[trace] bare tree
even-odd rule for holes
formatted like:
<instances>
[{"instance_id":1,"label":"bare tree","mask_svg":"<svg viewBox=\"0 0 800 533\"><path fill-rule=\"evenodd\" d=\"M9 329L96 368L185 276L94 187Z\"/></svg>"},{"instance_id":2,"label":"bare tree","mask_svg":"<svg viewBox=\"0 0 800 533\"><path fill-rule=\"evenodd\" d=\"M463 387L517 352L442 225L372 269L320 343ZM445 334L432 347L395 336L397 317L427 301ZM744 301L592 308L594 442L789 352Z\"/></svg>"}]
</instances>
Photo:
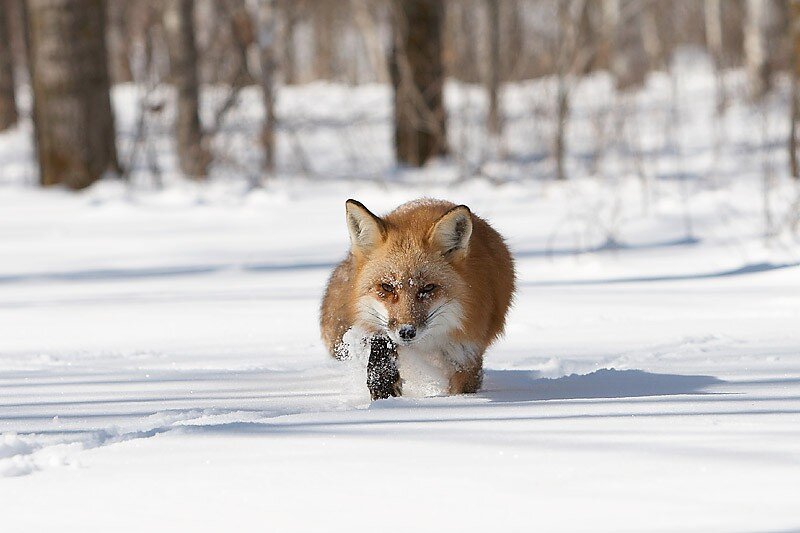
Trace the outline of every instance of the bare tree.
<instances>
[{"instance_id":1,"label":"bare tree","mask_svg":"<svg viewBox=\"0 0 800 533\"><path fill-rule=\"evenodd\" d=\"M261 139L264 152L264 170L268 175L275 171L275 132L276 126L275 103L275 87L276 53L275 49L276 37L276 17L275 0L260 0L258 15L258 39L261 74L261 82L265 115L262 128Z\"/></svg>"},{"instance_id":2,"label":"bare tree","mask_svg":"<svg viewBox=\"0 0 800 533\"><path fill-rule=\"evenodd\" d=\"M617 35L619 30L620 8L620 0L602 0L601 5L602 12L598 43L598 57L597 62L599 67L607 69L610 72L614 72L614 63Z\"/></svg>"},{"instance_id":3,"label":"bare tree","mask_svg":"<svg viewBox=\"0 0 800 533\"><path fill-rule=\"evenodd\" d=\"M107 0L108 19L107 34L111 78L113 83L121 83L134 81L130 63L130 41L127 29L127 19L130 14L130 10L133 3L125 0Z\"/></svg>"},{"instance_id":4,"label":"bare tree","mask_svg":"<svg viewBox=\"0 0 800 533\"><path fill-rule=\"evenodd\" d=\"M501 47L504 51L501 55L501 78L505 80L520 80L524 74L526 63L530 61L524 54L508 53L509 50L523 50L525 46L525 29L521 14L520 0L506 0L500 3L501 11Z\"/></svg>"},{"instance_id":5,"label":"bare tree","mask_svg":"<svg viewBox=\"0 0 800 533\"><path fill-rule=\"evenodd\" d=\"M791 77L791 121L789 141L790 171L791 176L796 180L800 180L800 161L798 161L798 149L800 149L798 137L800 125L800 0L791 0L789 18L792 54L790 67Z\"/></svg>"},{"instance_id":6,"label":"bare tree","mask_svg":"<svg viewBox=\"0 0 800 533\"><path fill-rule=\"evenodd\" d=\"M476 37L476 29L481 22L475 4L475 0L461 0L460 2L447 2L446 18L443 22L443 44L445 56L447 60L446 69L450 75L459 80L470 83L478 83L483 81L480 62L476 60L480 53L479 46L480 42Z\"/></svg>"},{"instance_id":7,"label":"bare tree","mask_svg":"<svg viewBox=\"0 0 800 533\"><path fill-rule=\"evenodd\" d=\"M0 131L4 130L15 124L18 119L16 105L14 78L13 57L7 15L7 7L2 0L0 0Z\"/></svg>"},{"instance_id":8,"label":"bare tree","mask_svg":"<svg viewBox=\"0 0 800 533\"><path fill-rule=\"evenodd\" d=\"M283 17L283 33L281 37L282 45L282 53L281 70L283 74L283 79L285 84L294 84L298 82L297 69L297 52L295 42L295 31L299 17L298 15L297 0L280 0L280 7Z\"/></svg>"},{"instance_id":9,"label":"bare tree","mask_svg":"<svg viewBox=\"0 0 800 533\"><path fill-rule=\"evenodd\" d=\"M171 80L177 91L177 110L175 126L177 143L177 152L181 171L188 177L195 179L205 179L209 157L202 143L202 134L199 117L199 87L193 14L194 0L166 0L163 6L164 26L167 36L170 60L170 74Z\"/></svg>"},{"instance_id":10,"label":"bare tree","mask_svg":"<svg viewBox=\"0 0 800 533\"><path fill-rule=\"evenodd\" d=\"M110 170L118 171L113 118L111 109L105 40L105 13L103 0L28 0L29 40L29 51L34 101L34 123L41 184L47 186L61 183L73 189L85 188Z\"/></svg>"},{"instance_id":11,"label":"bare tree","mask_svg":"<svg viewBox=\"0 0 800 533\"><path fill-rule=\"evenodd\" d=\"M194 10L195 30L195 41L198 52L198 75L201 84L250 85L255 83L255 77L248 68L248 48L254 42L251 16L245 0L195 0Z\"/></svg>"},{"instance_id":12,"label":"bare tree","mask_svg":"<svg viewBox=\"0 0 800 533\"><path fill-rule=\"evenodd\" d=\"M769 89L770 83L770 74L768 66L765 30L765 26L769 4L768 0L747 0L746 6L747 10L747 15L745 19L744 36L744 45L750 95L752 99L757 100L763 97Z\"/></svg>"},{"instance_id":13,"label":"bare tree","mask_svg":"<svg viewBox=\"0 0 800 533\"><path fill-rule=\"evenodd\" d=\"M394 91L395 150L397 161L402 164L422 166L429 158L447 153L446 118L443 98L444 70L442 54L442 39L444 15L444 2L440 0L392 0L393 43L390 64L390 70Z\"/></svg>"},{"instance_id":14,"label":"bare tree","mask_svg":"<svg viewBox=\"0 0 800 533\"><path fill-rule=\"evenodd\" d=\"M725 106L726 101L723 73L724 63L723 59L724 49L724 38L722 22L722 7L721 0L705 0L705 11L704 16L705 20L706 44L714 66L715 72L717 99L716 106L718 115L721 113Z\"/></svg>"},{"instance_id":15,"label":"bare tree","mask_svg":"<svg viewBox=\"0 0 800 533\"><path fill-rule=\"evenodd\" d=\"M502 130L499 97L501 58L500 37L500 8L498 0L486 0L486 5L488 13L488 31L489 51L487 79L487 89L489 97L488 124L488 129L491 135L496 137L500 135Z\"/></svg>"},{"instance_id":16,"label":"bare tree","mask_svg":"<svg viewBox=\"0 0 800 533\"><path fill-rule=\"evenodd\" d=\"M571 57L575 47L575 27L570 15L571 2L559 0L558 7L559 51L557 60L558 66L557 106L556 111L556 130L554 142L554 154L556 165L556 180L566 180L565 157L566 147L565 142L567 122L569 113L570 65Z\"/></svg>"},{"instance_id":17,"label":"bare tree","mask_svg":"<svg viewBox=\"0 0 800 533\"><path fill-rule=\"evenodd\" d=\"M331 80L336 76L335 54L336 37L335 32L335 17L337 9L336 0L315 0L312 11L312 18L314 46L314 76L318 79Z\"/></svg>"},{"instance_id":18,"label":"bare tree","mask_svg":"<svg viewBox=\"0 0 800 533\"><path fill-rule=\"evenodd\" d=\"M659 29L660 8L661 4L656 0L650 0L643 8L642 14L641 35L644 50L648 60L649 68L655 70L664 68L666 62L664 50L664 46Z\"/></svg>"},{"instance_id":19,"label":"bare tree","mask_svg":"<svg viewBox=\"0 0 800 533\"><path fill-rule=\"evenodd\" d=\"M655 17L654 6L649 3L622 3L618 0L603 0L602 47L606 55L607 67L613 76L617 90L624 91L641 86L647 73L647 60L659 53L661 46L657 30L644 32L651 29L652 24L647 23ZM583 39L577 42L582 49L592 49L594 44Z\"/></svg>"},{"instance_id":20,"label":"bare tree","mask_svg":"<svg viewBox=\"0 0 800 533\"><path fill-rule=\"evenodd\" d=\"M592 59L590 51L579 46L578 22L583 16L588 4L585 0L563 0L558 2L558 50L556 60L557 77L556 126L553 150L556 168L556 180L567 180L565 163L566 147L566 133L570 111L570 94L572 87L574 75L584 71Z\"/></svg>"},{"instance_id":21,"label":"bare tree","mask_svg":"<svg viewBox=\"0 0 800 533\"><path fill-rule=\"evenodd\" d=\"M370 66L376 81L380 83L385 83L388 79L388 74L386 66L385 55L381 41L381 36L374 18L370 10L370 4L369 0L351 0L351 7L355 22L361 34Z\"/></svg>"},{"instance_id":22,"label":"bare tree","mask_svg":"<svg viewBox=\"0 0 800 533\"><path fill-rule=\"evenodd\" d=\"M723 49L722 7L721 0L705 0L704 7L705 34L706 40L706 45L711 56L717 66L721 64Z\"/></svg>"}]
</instances>

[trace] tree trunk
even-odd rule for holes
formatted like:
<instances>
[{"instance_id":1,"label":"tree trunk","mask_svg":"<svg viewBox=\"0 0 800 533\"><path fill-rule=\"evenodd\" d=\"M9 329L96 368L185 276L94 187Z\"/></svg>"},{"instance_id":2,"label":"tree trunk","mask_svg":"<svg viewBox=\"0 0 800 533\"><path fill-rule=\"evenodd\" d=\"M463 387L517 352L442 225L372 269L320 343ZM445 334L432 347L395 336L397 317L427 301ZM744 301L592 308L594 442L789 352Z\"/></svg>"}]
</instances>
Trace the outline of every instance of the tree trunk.
<instances>
[{"instance_id":1,"label":"tree trunk","mask_svg":"<svg viewBox=\"0 0 800 533\"><path fill-rule=\"evenodd\" d=\"M477 11L473 2L466 1L451 2L447 10L447 16L443 23L443 52L446 59L446 69L455 78L466 83L482 83L483 79L480 62L476 61L480 54L479 45L476 29L480 22Z\"/></svg>"},{"instance_id":2,"label":"tree trunk","mask_svg":"<svg viewBox=\"0 0 800 533\"><path fill-rule=\"evenodd\" d=\"M530 58L520 57L528 54L519 54L511 53L507 51L524 51L526 44L524 22L521 15L522 11L517 0L507 0L501 3L501 28L504 28L501 40L501 47L507 52L501 54L501 70L500 78L504 81L518 81L525 76Z\"/></svg>"},{"instance_id":3,"label":"tree trunk","mask_svg":"<svg viewBox=\"0 0 800 533\"><path fill-rule=\"evenodd\" d=\"M314 75L315 79L330 80L336 78L336 71L334 58L335 46L335 34L334 30L336 7L332 0L315 0L312 10L312 20L314 40Z\"/></svg>"},{"instance_id":4,"label":"tree trunk","mask_svg":"<svg viewBox=\"0 0 800 533\"><path fill-rule=\"evenodd\" d=\"M231 57L233 76L225 81L236 86L244 86L253 84L255 80L249 68L247 59L248 49L254 44L256 39L254 33L250 13L247 8L245 0L228 0L226 7L230 13L230 43L228 47L232 49Z\"/></svg>"},{"instance_id":5,"label":"tree trunk","mask_svg":"<svg viewBox=\"0 0 800 533\"><path fill-rule=\"evenodd\" d=\"M130 63L130 42L127 27L127 20L130 13L130 3L125 0L113 0L107 1L108 17L108 45L110 60L110 71L112 83L122 83L134 81Z\"/></svg>"},{"instance_id":6,"label":"tree trunk","mask_svg":"<svg viewBox=\"0 0 800 533\"><path fill-rule=\"evenodd\" d=\"M615 68L614 62L619 28L620 9L619 0L602 0L601 7L601 19L597 57L596 63L599 68L605 69L614 74Z\"/></svg>"},{"instance_id":7,"label":"tree trunk","mask_svg":"<svg viewBox=\"0 0 800 533\"><path fill-rule=\"evenodd\" d=\"M789 20L791 43L791 56L790 67L792 83L791 88L791 128L789 141L790 171L791 176L796 180L800 180L800 161L798 161L798 137L800 125L800 0L792 0L790 4L790 11Z\"/></svg>"},{"instance_id":8,"label":"tree trunk","mask_svg":"<svg viewBox=\"0 0 800 533\"><path fill-rule=\"evenodd\" d=\"M118 171L113 118L111 109L105 40L105 11L103 0L28 0L29 42L29 54L34 102L34 123L41 184L47 186L61 183L73 189L86 187L101 177L108 170Z\"/></svg>"},{"instance_id":9,"label":"tree trunk","mask_svg":"<svg viewBox=\"0 0 800 533\"><path fill-rule=\"evenodd\" d=\"M620 0L604 0L602 5L603 9L602 35L601 42L608 68L614 78L617 91L624 92L643 85L648 66L644 60L647 56L645 45L645 39L657 38L657 32L653 35L648 36L642 35L642 31L634 31L645 26L647 11L656 6L645 3L635 15L623 13L623 7ZM578 51L585 51L579 47ZM580 43L585 48L585 43Z\"/></svg>"},{"instance_id":10,"label":"tree trunk","mask_svg":"<svg viewBox=\"0 0 800 533\"><path fill-rule=\"evenodd\" d=\"M7 129L16 123L18 118L16 106L14 78L13 55L9 30L7 12L7 6L3 5L3 0L0 0L0 131Z\"/></svg>"},{"instance_id":11,"label":"tree trunk","mask_svg":"<svg viewBox=\"0 0 800 533\"><path fill-rule=\"evenodd\" d=\"M706 40L706 44L714 62L717 68L721 68L722 64L723 44L723 37L721 0L705 0L704 8Z\"/></svg>"},{"instance_id":12,"label":"tree trunk","mask_svg":"<svg viewBox=\"0 0 800 533\"><path fill-rule=\"evenodd\" d=\"M392 0L393 43L390 68L394 92L395 147L397 163L420 167L432 157L446 154L446 118L443 98L444 70L442 55L442 39L444 16L444 2L440 0Z\"/></svg>"},{"instance_id":13,"label":"tree trunk","mask_svg":"<svg viewBox=\"0 0 800 533\"><path fill-rule=\"evenodd\" d=\"M273 174L275 167L275 133L276 125L274 88L276 65L276 19L275 0L260 0L258 16L258 38L261 75L261 82L265 114L261 137L264 153L264 170L266 174Z\"/></svg>"},{"instance_id":14,"label":"tree trunk","mask_svg":"<svg viewBox=\"0 0 800 533\"><path fill-rule=\"evenodd\" d=\"M497 0L486 0L488 13L488 24L489 56L488 65L487 88L489 99L488 122L487 126L490 133L496 137L500 135L502 130L500 106L499 101L500 72L501 64L500 35L500 7Z\"/></svg>"},{"instance_id":15,"label":"tree trunk","mask_svg":"<svg viewBox=\"0 0 800 533\"><path fill-rule=\"evenodd\" d=\"M747 10L744 31L744 45L750 97L754 100L759 100L768 92L770 83L770 75L767 61L766 38L764 29L768 4L768 0L747 0L746 6Z\"/></svg>"},{"instance_id":16,"label":"tree trunk","mask_svg":"<svg viewBox=\"0 0 800 533\"><path fill-rule=\"evenodd\" d=\"M580 14L586 6L585 2L574 2L570 0L563 0L558 2L558 40L557 71L558 77L556 111L556 127L554 143L555 175L556 180L566 180L566 136L570 110L570 96L573 73L582 71L585 66L578 58L576 21L573 12L577 9Z\"/></svg>"},{"instance_id":17,"label":"tree trunk","mask_svg":"<svg viewBox=\"0 0 800 533\"><path fill-rule=\"evenodd\" d=\"M644 50L648 60L649 66L649 70L656 70L664 68L666 64L664 51L664 47L659 29L659 20L660 16L659 9L660 3L652 2L643 8L641 28L641 38Z\"/></svg>"},{"instance_id":18,"label":"tree trunk","mask_svg":"<svg viewBox=\"0 0 800 533\"><path fill-rule=\"evenodd\" d=\"M205 179L209 157L202 144L202 134L199 117L199 89L193 13L194 0L166 0L164 4L164 26L167 36L170 59L170 78L177 92L177 109L175 127L175 133L177 141L177 152L180 168L184 175L193 179Z\"/></svg>"},{"instance_id":19,"label":"tree trunk","mask_svg":"<svg viewBox=\"0 0 800 533\"><path fill-rule=\"evenodd\" d=\"M379 83L386 83L388 79L387 69L385 55L382 44L380 32L370 10L369 0L351 0L351 8L353 12L353 16L363 40L366 53L374 78Z\"/></svg>"},{"instance_id":20,"label":"tree trunk","mask_svg":"<svg viewBox=\"0 0 800 533\"><path fill-rule=\"evenodd\" d=\"M282 61L281 68L283 75L283 82L287 85L292 85L298 83L297 68L297 53L295 42L295 31L298 19L297 8L295 4L295 0L280 0L280 7L283 15L282 56Z\"/></svg>"},{"instance_id":21,"label":"tree trunk","mask_svg":"<svg viewBox=\"0 0 800 533\"><path fill-rule=\"evenodd\" d=\"M565 156L566 156L566 132L569 114L569 90L567 82L561 74L559 77L557 99L557 112L556 133L554 147L554 156L556 164L556 173L555 178L558 180L567 180Z\"/></svg>"},{"instance_id":22,"label":"tree trunk","mask_svg":"<svg viewBox=\"0 0 800 533\"><path fill-rule=\"evenodd\" d=\"M722 22L722 7L721 0L705 0L705 8L704 12L705 20L706 44L712 59L715 71L716 97L716 113L718 117L723 113L726 103L726 99L724 81L724 40Z\"/></svg>"}]
</instances>

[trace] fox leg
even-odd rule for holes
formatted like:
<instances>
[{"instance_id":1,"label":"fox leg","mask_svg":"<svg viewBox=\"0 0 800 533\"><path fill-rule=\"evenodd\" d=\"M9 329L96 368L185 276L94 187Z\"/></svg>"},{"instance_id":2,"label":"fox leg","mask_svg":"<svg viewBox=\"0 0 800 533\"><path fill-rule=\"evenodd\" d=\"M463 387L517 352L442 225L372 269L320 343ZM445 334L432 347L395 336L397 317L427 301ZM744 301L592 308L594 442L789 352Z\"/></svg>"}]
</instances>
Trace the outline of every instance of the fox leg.
<instances>
[{"instance_id":1,"label":"fox leg","mask_svg":"<svg viewBox=\"0 0 800 533\"><path fill-rule=\"evenodd\" d=\"M397 347L389 338L376 336L370 340L370 354L367 366L367 384L373 400L387 398L391 396L399 396L401 392L401 382L397 364Z\"/></svg>"},{"instance_id":2,"label":"fox leg","mask_svg":"<svg viewBox=\"0 0 800 533\"><path fill-rule=\"evenodd\" d=\"M449 387L449 393L453 395L476 392L481 388L483 375L482 365L478 364L467 368L457 370L450 378Z\"/></svg>"}]
</instances>

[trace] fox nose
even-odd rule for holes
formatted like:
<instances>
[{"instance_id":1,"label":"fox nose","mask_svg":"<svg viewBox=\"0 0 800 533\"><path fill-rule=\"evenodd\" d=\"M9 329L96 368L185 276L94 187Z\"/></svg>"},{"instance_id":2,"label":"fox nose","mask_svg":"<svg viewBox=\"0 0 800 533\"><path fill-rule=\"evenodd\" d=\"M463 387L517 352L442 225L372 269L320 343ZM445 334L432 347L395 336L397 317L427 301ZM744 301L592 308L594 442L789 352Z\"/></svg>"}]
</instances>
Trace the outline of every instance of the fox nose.
<instances>
[{"instance_id":1,"label":"fox nose","mask_svg":"<svg viewBox=\"0 0 800 533\"><path fill-rule=\"evenodd\" d=\"M399 328L399 335L404 341L409 341L415 338L416 334L416 327L409 325L404 325Z\"/></svg>"}]
</instances>

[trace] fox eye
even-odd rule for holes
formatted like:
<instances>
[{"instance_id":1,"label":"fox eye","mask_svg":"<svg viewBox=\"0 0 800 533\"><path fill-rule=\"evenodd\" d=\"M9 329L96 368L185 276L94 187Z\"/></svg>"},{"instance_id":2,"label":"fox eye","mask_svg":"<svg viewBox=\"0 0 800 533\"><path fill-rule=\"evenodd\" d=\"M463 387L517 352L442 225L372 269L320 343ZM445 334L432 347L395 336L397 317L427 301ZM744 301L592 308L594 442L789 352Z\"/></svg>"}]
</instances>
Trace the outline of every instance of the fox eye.
<instances>
[{"instance_id":1,"label":"fox eye","mask_svg":"<svg viewBox=\"0 0 800 533\"><path fill-rule=\"evenodd\" d=\"M426 294L431 292L436 288L436 284L429 283L424 286L419 292L421 293L419 294Z\"/></svg>"},{"instance_id":2,"label":"fox eye","mask_svg":"<svg viewBox=\"0 0 800 533\"><path fill-rule=\"evenodd\" d=\"M381 285L381 289L385 292L388 293L392 293L395 291L394 290L393 286L387 283L382 283Z\"/></svg>"}]
</instances>

